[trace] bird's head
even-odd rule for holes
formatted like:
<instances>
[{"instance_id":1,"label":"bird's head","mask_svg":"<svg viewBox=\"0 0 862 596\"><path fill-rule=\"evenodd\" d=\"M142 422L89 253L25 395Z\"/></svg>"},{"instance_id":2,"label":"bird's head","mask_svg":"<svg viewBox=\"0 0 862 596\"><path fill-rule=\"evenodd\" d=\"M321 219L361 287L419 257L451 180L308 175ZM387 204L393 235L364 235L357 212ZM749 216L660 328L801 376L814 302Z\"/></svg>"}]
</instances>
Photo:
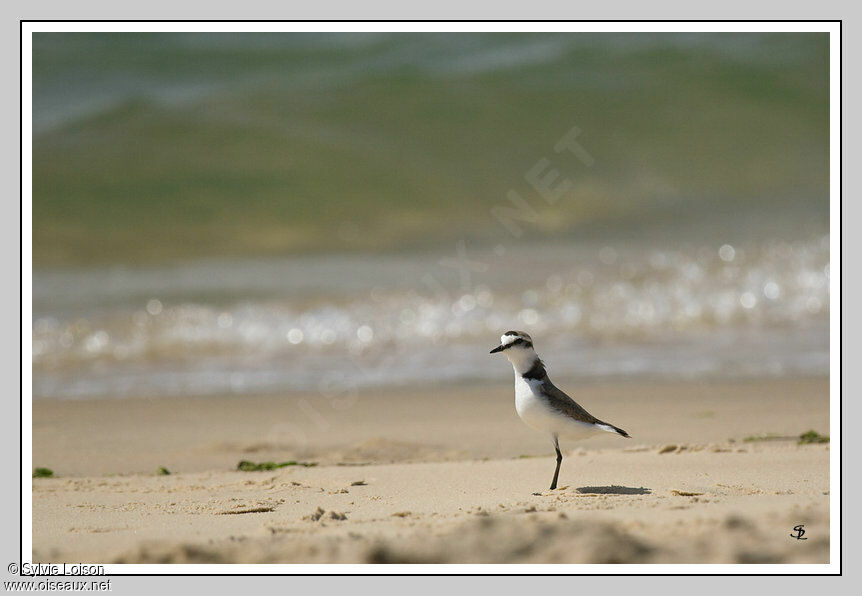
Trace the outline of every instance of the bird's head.
<instances>
[{"instance_id":1,"label":"bird's head","mask_svg":"<svg viewBox=\"0 0 862 596\"><path fill-rule=\"evenodd\" d=\"M531 363L537 358L531 337L527 333L520 331L508 331L501 336L501 341L500 345L490 351L491 354L503 352L511 362L515 365Z\"/></svg>"}]
</instances>

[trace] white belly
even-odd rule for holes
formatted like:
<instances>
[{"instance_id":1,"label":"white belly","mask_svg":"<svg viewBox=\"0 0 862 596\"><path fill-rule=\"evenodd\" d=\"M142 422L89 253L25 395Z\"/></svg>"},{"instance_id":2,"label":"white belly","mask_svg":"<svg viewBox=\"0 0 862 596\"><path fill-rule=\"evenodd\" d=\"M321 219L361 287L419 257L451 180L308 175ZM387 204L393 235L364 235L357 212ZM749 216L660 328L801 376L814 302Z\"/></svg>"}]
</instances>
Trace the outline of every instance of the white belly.
<instances>
[{"instance_id":1,"label":"white belly","mask_svg":"<svg viewBox=\"0 0 862 596\"><path fill-rule=\"evenodd\" d=\"M516 374L515 383L515 407L520 418L529 426L535 430L571 440L578 440L586 438L599 432L603 432L602 428L570 418L550 407L538 393L539 381L529 381Z\"/></svg>"}]
</instances>

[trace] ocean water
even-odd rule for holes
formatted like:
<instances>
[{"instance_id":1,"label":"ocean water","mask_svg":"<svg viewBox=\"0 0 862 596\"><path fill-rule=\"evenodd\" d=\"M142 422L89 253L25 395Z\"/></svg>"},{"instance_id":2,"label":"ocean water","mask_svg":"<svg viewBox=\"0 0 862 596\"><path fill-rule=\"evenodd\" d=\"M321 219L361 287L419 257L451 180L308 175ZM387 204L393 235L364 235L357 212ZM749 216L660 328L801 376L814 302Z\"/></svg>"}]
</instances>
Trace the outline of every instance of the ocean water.
<instances>
[{"instance_id":1,"label":"ocean water","mask_svg":"<svg viewBox=\"0 0 862 596\"><path fill-rule=\"evenodd\" d=\"M504 360L487 355L506 329L528 330L554 376L582 379L753 377L829 373L828 40L823 34L748 34L36 34L33 40L33 384L35 398L68 398L350 391L363 387L487 382L511 375ZM541 159L570 185L555 201L542 200L528 180ZM514 232L494 215L514 191L536 210ZM574 126L588 159L554 149Z\"/></svg>"},{"instance_id":2,"label":"ocean water","mask_svg":"<svg viewBox=\"0 0 862 596\"><path fill-rule=\"evenodd\" d=\"M553 374L585 380L631 378L736 378L828 373L829 252L827 235L797 241L687 246L677 250L647 249L606 245L549 245L475 251L467 255L470 267L455 268L456 252L369 257L343 255L261 260L214 261L133 269L123 267L43 271L34 276L33 362L35 396L73 398L93 396L178 395L306 391L341 392L363 387L500 380L510 374L508 365L488 354L506 329L528 329Z\"/></svg>"},{"instance_id":3,"label":"ocean water","mask_svg":"<svg viewBox=\"0 0 862 596\"><path fill-rule=\"evenodd\" d=\"M129 264L244 256L280 256L319 252L394 251L450 245L460 239L496 242L501 228L488 212L514 191L525 197L532 192L524 177L542 158L573 186L531 225L532 239L596 236L666 224L670 238L697 222L722 220L727 236L741 227L759 226L751 236L773 238L776 224L795 227L785 238L828 231L828 40L824 34L752 34L665 34L177 35L39 34L34 36L33 247L36 265ZM575 126L588 161L554 147Z\"/></svg>"}]
</instances>

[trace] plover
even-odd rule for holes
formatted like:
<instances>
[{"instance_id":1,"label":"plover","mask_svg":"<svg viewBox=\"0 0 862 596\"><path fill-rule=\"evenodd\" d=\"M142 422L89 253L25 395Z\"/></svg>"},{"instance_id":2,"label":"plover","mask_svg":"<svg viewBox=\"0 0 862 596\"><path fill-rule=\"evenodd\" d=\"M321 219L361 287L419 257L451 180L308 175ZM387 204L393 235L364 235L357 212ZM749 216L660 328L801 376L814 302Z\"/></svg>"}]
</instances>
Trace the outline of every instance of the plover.
<instances>
[{"instance_id":1,"label":"plover","mask_svg":"<svg viewBox=\"0 0 862 596\"><path fill-rule=\"evenodd\" d=\"M489 353L504 352L513 367L515 374L515 404L517 413L524 422L533 429L549 434L556 451L556 467L550 489L556 489L562 458L559 443L560 438L579 440L601 432L616 433L626 438L630 438L626 431L593 416L552 383L547 374L544 364L535 351L531 337L526 333L519 331L507 331L501 338L501 344Z\"/></svg>"}]
</instances>

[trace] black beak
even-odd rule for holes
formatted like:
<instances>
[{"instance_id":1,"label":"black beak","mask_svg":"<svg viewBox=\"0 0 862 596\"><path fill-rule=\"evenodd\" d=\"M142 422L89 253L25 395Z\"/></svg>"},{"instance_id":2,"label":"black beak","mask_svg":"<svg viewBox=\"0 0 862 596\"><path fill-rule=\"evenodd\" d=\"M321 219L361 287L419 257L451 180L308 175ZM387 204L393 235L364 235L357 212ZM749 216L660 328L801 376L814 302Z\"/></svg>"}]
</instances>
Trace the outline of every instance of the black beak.
<instances>
[{"instance_id":1,"label":"black beak","mask_svg":"<svg viewBox=\"0 0 862 596\"><path fill-rule=\"evenodd\" d=\"M504 348L505 347L501 345L491 350L490 353L491 354L497 353L503 350Z\"/></svg>"}]
</instances>

